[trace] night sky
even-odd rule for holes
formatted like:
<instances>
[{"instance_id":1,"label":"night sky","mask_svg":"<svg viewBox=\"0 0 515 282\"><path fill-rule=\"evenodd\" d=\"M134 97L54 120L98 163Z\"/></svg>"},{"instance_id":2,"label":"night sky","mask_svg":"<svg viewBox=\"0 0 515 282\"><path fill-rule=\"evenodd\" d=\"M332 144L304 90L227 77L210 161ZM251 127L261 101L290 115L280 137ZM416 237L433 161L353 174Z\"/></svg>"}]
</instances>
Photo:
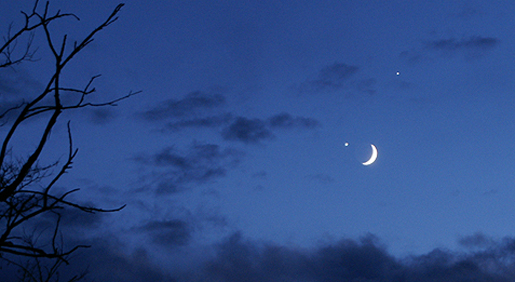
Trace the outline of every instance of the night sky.
<instances>
[{"instance_id":1,"label":"night sky","mask_svg":"<svg viewBox=\"0 0 515 282\"><path fill-rule=\"evenodd\" d=\"M74 145L80 149L72 170L58 183L62 191L79 188L73 199L107 208L128 204L120 213L87 215L72 210L62 219L67 241L91 244L93 248L79 251L67 271L89 268L89 279L108 281L515 281L515 79L515 1L331 1L213 0L155 1L128 0L116 22L104 29L65 71L63 84L85 86L92 75L103 74L95 82L94 101L106 101L140 89L142 93L119 103L117 107L87 108L66 114L52 133L43 161L52 162L67 154L66 122L70 119ZM12 68L0 69L0 107L2 111L33 95L44 86L51 67L42 33L33 40L39 46L37 62L27 62ZM81 20L65 19L52 26L56 38L67 32L69 39L77 41L103 21L120 2L109 0L71 1L51 1L50 10L75 13ZM31 11L34 0L0 2L0 34L5 35L10 21L16 27L23 23L22 11ZM37 119L28 124L25 132L17 136L17 155L35 144L31 137L43 123ZM372 155L371 143L377 147L378 159L369 166L361 165ZM0 127L0 133L5 137L6 127Z\"/></svg>"}]
</instances>

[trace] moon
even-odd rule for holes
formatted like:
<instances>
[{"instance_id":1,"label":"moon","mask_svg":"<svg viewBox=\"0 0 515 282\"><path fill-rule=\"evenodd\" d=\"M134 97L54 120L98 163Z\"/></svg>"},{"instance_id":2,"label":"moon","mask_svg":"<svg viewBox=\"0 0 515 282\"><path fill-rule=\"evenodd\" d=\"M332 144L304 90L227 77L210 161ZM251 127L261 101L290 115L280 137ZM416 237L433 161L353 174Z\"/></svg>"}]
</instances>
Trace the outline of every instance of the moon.
<instances>
[{"instance_id":1,"label":"moon","mask_svg":"<svg viewBox=\"0 0 515 282\"><path fill-rule=\"evenodd\" d=\"M362 164L366 166L370 165L376 161L378 154L377 148L372 144L371 143L372 153L372 154L369 160L363 163Z\"/></svg>"}]
</instances>

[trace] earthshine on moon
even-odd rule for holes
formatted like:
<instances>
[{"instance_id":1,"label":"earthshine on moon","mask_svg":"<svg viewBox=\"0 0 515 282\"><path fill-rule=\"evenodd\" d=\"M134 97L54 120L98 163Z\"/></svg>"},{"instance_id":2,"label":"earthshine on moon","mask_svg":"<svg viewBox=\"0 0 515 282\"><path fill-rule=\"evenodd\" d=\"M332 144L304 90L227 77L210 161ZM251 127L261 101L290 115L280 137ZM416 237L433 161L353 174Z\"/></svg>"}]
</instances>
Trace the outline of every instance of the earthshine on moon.
<instances>
[{"instance_id":1,"label":"earthshine on moon","mask_svg":"<svg viewBox=\"0 0 515 282\"><path fill-rule=\"evenodd\" d=\"M372 154L369 160L363 163L362 164L366 166L370 165L376 161L378 155L377 148L372 144L371 143L372 153Z\"/></svg>"}]
</instances>

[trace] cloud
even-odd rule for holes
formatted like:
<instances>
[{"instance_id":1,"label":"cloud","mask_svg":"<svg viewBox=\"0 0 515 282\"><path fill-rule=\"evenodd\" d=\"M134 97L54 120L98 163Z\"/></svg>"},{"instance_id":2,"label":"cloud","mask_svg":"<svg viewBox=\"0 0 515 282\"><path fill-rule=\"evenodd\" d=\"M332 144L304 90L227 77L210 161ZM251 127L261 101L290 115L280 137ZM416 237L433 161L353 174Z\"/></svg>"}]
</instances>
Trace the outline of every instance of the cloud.
<instances>
[{"instance_id":1,"label":"cloud","mask_svg":"<svg viewBox=\"0 0 515 282\"><path fill-rule=\"evenodd\" d=\"M228 168L233 166L238 163L243 153L237 150L228 148L222 150L219 145L209 144L199 144L194 142L187 151L180 151L173 147L168 147L153 155L149 156L142 155L135 157L136 161L151 168L153 171L152 175L146 177L150 184L146 184L154 187L158 193L172 193L181 191L192 183L201 184L225 176Z\"/></svg>"},{"instance_id":2,"label":"cloud","mask_svg":"<svg viewBox=\"0 0 515 282\"><path fill-rule=\"evenodd\" d=\"M373 236L365 237L359 243L352 240L343 240L333 245L317 248L312 250L291 248L270 244L258 244L244 239L241 233L235 233L219 245L216 258L206 263L202 270L204 275L203 279L214 281L302 281L394 281L388 279L395 274L399 266L398 262L381 248L376 245Z\"/></svg>"},{"instance_id":3,"label":"cloud","mask_svg":"<svg viewBox=\"0 0 515 282\"><path fill-rule=\"evenodd\" d=\"M171 99L147 111L137 114L142 118L148 121L166 121L161 130L163 132L175 132L190 128L198 129L205 128L222 128L220 132L224 140L238 141L245 143L257 143L263 140L272 139L274 136L272 130L282 128L304 128L309 129L319 126L319 122L312 118L298 117L294 117L287 113L279 113L265 120L240 116L235 116L231 113L226 112L214 114L206 110L215 110L225 103L225 97L219 94L209 94L197 91L189 94L181 100ZM340 65L330 67L325 72L325 76L330 76L329 72L341 73L338 76L345 76L345 72L350 70L344 70Z\"/></svg>"},{"instance_id":4,"label":"cloud","mask_svg":"<svg viewBox=\"0 0 515 282\"><path fill-rule=\"evenodd\" d=\"M168 123L165 127L165 131L177 131L188 128L215 128L224 126L221 131L222 138L226 140L237 141L245 143L259 143L260 141L272 139L274 137L273 130L276 129L294 129L292 128L309 129L319 127L320 123L316 120L312 118L300 117L295 117L285 112L275 115L265 120L256 118L252 119L244 117L234 117L229 113L213 116L189 119L185 119L175 122Z\"/></svg>"},{"instance_id":5,"label":"cloud","mask_svg":"<svg viewBox=\"0 0 515 282\"><path fill-rule=\"evenodd\" d=\"M235 166L243 155L241 151L230 149L222 149L216 144L199 144L195 142L187 151L181 151L174 147L167 147L152 155L145 155L141 154L135 157L134 160L150 169L150 173L142 173L142 185L137 191L153 190L160 194L177 193L185 190L193 184L203 184L225 176L229 167ZM291 129L295 128L306 129L314 128L319 126L319 122L311 118L295 117L287 113L281 113L264 120L256 118L252 119L241 117L233 118L231 114L226 114L204 118L195 118L182 120L168 124L168 128L176 130L188 127L213 127L225 125L219 132L224 140L241 142L247 144L255 144L265 140L274 139L273 129Z\"/></svg>"},{"instance_id":6,"label":"cloud","mask_svg":"<svg viewBox=\"0 0 515 282\"><path fill-rule=\"evenodd\" d=\"M319 70L317 75L315 79L308 80L300 85L299 89L301 93L303 92L314 93L322 91L332 91L348 87L347 83L349 79L353 76L359 71L359 67L342 63L336 62L332 64L327 66L326 66Z\"/></svg>"},{"instance_id":7,"label":"cloud","mask_svg":"<svg viewBox=\"0 0 515 282\"><path fill-rule=\"evenodd\" d=\"M373 78L360 76L356 77L361 68L357 66L345 64L346 63L335 62L320 69L314 79L309 79L295 88L301 93L311 93L311 94L323 92L331 92L344 90L347 94L352 93L356 93L375 94L376 92L375 88L376 80Z\"/></svg>"},{"instance_id":8,"label":"cloud","mask_svg":"<svg viewBox=\"0 0 515 282\"><path fill-rule=\"evenodd\" d=\"M488 247L494 244L495 242L493 239L488 237L484 234L478 232L474 234L469 236L465 236L459 239L458 242L460 245L469 248L483 248Z\"/></svg>"},{"instance_id":9,"label":"cloud","mask_svg":"<svg viewBox=\"0 0 515 282\"><path fill-rule=\"evenodd\" d=\"M28 221L24 228L25 235L32 237L31 239L42 242L46 240L50 241L56 226L58 219L59 221L58 229L60 233L65 234L64 238L72 237L76 239L82 238L86 233L93 232L100 229L108 213L97 212L93 213L86 212L73 207L68 206L57 210L54 212L42 213L32 221ZM84 203L76 202L76 203L86 207L98 207L98 205L94 205L90 203Z\"/></svg>"},{"instance_id":10,"label":"cloud","mask_svg":"<svg viewBox=\"0 0 515 282\"><path fill-rule=\"evenodd\" d=\"M198 282L202 281L235 282L245 281L254 282L295 282L299 281L322 282L344 281L359 282L460 282L468 281L481 282L508 282L515 281L515 238L506 238L496 241L492 240L482 248L469 252L459 252L442 249L435 249L429 253L398 258L392 256L376 237L370 234L356 240L344 239L311 248L290 247L268 242L249 240L239 232L235 232L209 248L194 248L189 251L179 250L164 244L158 249L166 255L152 253L141 246L129 246L111 238L96 238L84 243L94 245L91 249L81 250L62 273L64 278L87 268L89 272L87 279L103 281L126 281L130 282L155 281ZM185 222L171 220L169 221L154 221L141 227L142 230L163 239L175 236L181 237L187 226ZM0 261L4 277L14 277L14 270Z\"/></svg>"},{"instance_id":11,"label":"cloud","mask_svg":"<svg viewBox=\"0 0 515 282\"><path fill-rule=\"evenodd\" d=\"M250 119L243 117L238 117L234 122L222 131L222 137L226 140L230 140L239 141L245 143L258 143L259 141L273 138L273 134L269 128L267 128L267 124L263 121L259 119Z\"/></svg>"},{"instance_id":12,"label":"cloud","mask_svg":"<svg viewBox=\"0 0 515 282\"><path fill-rule=\"evenodd\" d=\"M44 86L36 80L26 71L22 68L18 67L7 67L5 68L0 68L0 92L2 100L8 97L15 97L18 99L31 95L33 96L38 94L35 90L40 89Z\"/></svg>"},{"instance_id":13,"label":"cloud","mask_svg":"<svg viewBox=\"0 0 515 282\"><path fill-rule=\"evenodd\" d=\"M319 127L320 123L315 119L302 117L295 117L285 112L277 114L265 120L257 119L250 119L243 117L238 117L228 126L222 130L222 137L226 140L237 141L249 144L255 144L265 140L269 140L274 138L273 129L294 129L292 128L308 129Z\"/></svg>"},{"instance_id":14,"label":"cloud","mask_svg":"<svg viewBox=\"0 0 515 282\"><path fill-rule=\"evenodd\" d=\"M269 118L268 123L271 128L308 128L308 129L317 127L320 125L318 121L314 119L310 118L300 117L294 117L287 113L280 113Z\"/></svg>"},{"instance_id":15,"label":"cloud","mask_svg":"<svg viewBox=\"0 0 515 282\"><path fill-rule=\"evenodd\" d=\"M187 244L190 240L192 235L192 230L188 223L182 220L175 219L173 220L155 221L151 221L144 225L138 228L139 231L143 231L149 234L153 242L160 245L168 247L178 246L182 246Z\"/></svg>"},{"instance_id":16,"label":"cloud","mask_svg":"<svg viewBox=\"0 0 515 282\"><path fill-rule=\"evenodd\" d=\"M429 41L425 43L426 47L433 50L452 51L469 50L473 50L484 51L489 50L497 46L501 42L497 39L492 37L472 36L468 38L463 38L459 40L455 38L444 39Z\"/></svg>"},{"instance_id":17,"label":"cloud","mask_svg":"<svg viewBox=\"0 0 515 282\"><path fill-rule=\"evenodd\" d=\"M224 114L218 115L198 118L184 119L166 124L165 129L166 131L170 130L171 131L178 131L187 128L214 128L222 126L228 124L233 118L229 112Z\"/></svg>"},{"instance_id":18,"label":"cloud","mask_svg":"<svg viewBox=\"0 0 515 282\"><path fill-rule=\"evenodd\" d=\"M65 208L61 213L61 220L60 224L65 227L71 227L83 229L86 228L96 228L100 226L106 214L104 213L88 213L78 209L74 208ZM88 205L86 204L83 206L95 206L92 204Z\"/></svg>"},{"instance_id":19,"label":"cloud","mask_svg":"<svg viewBox=\"0 0 515 282\"><path fill-rule=\"evenodd\" d=\"M472 59L482 57L495 48L500 44L500 40L493 37L487 37L476 35L465 37L460 39L453 37L449 38L423 41L421 46L408 51L401 52L400 57L412 63L420 62L429 59L436 54L437 55L442 55L447 57L462 56L466 59Z\"/></svg>"},{"instance_id":20,"label":"cloud","mask_svg":"<svg viewBox=\"0 0 515 282\"><path fill-rule=\"evenodd\" d=\"M343 84L342 83L346 80L353 75L359 71L359 67L345 64L343 63L335 63L325 67L320 70L319 74L317 79L311 81L311 84L318 87L322 89L327 88L341 88Z\"/></svg>"},{"instance_id":21,"label":"cloud","mask_svg":"<svg viewBox=\"0 0 515 282\"><path fill-rule=\"evenodd\" d=\"M30 101L42 92L45 86L31 76L29 72L20 67L16 67L0 68L0 117L7 110L14 107L22 105L22 103ZM116 113L113 107L87 107L77 112L71 111L74 114L84 114L86 118L94 124L100 125L108 123L116 117ZM77 93L72 92L68 92L66 96L62 94L61 101L64 105L75 105L78 101ZM20 112L21 108L8 112L8 114L3 118L13 120ZM53 96L50 95L39 102L39 105L46 105L53 104ZM0 125L4 122L0 120Z\"/></svg>"},{"instance_id":22,"label":"cloud","mask_svg":"<svg viewBox=\"0 0 515 282\"><path fill-rule=\"evenodd\" d=\"M111 107L96 107L92 108L89 108L88 111L90 121L94 124L99 125L107 124L115 118L116 118L116 115L114 111Z\"/></svg>"},{"instance_id":23,"label":"cloud","mask_svg":"<svg viewBox=\"0 0 515 282\"><path fill-rule=\"evenodd\" d=\"M93 247L90 249L82 250L72 262L72 266L66 269L70 276L79 271L88 270L87 280L96 281L127 282L142 282L146 281L167 282L178 281L173 278L171 274L167 273L158 267L153 260L153 256L146 250L140 247L133 250L128 246L112 239L102 238L96 238L88 242Z\"/></svg>"},{"instance_id":24,"label":"cloud","mask_svg":"<svg viewBox=\"0 0 515 282\"><path fill-rule=\"evenodd\" d=\"M235 233L218 246L216 256L204 264L203 268L199 269L200 276L197 281L218 281L222 282L245 281L306 281L319 282L344 281L395 282L401 281L412 282L460 282L464 281L493 282L501 282L514 281L515 277L514 264L512 258L515 253L515 240L507 239L492 248L478 252L466 253L458 253L437 249L427 254L398 259L389 254L373 235L368 235L358 240L344 240L316 248L310 249L301 249L281 246L268 243L259 243L245 240L240 233Z\"/></svg>"},{"instance_id":25,"label":"cloud","mask_svg":"<svg viewBox=\"0 0 515 282\"><path fill-rule=\"evenodd\" d=\"M86 273L86 281L136 282L152 281L161 282L171 282L176 281L171 274L164 271L155 263L152 255L142 246L129 246L116 239L116 237L111 234L102 237L97 237L86 240L77 240L69 243L72 245L88 245L92 248L81 248L74 252L68 259L70 264L63 264L59 267L57 275L54 275L52 281L57 281L56 278L60 281L71 281L72 277L82 273ZM12 264L7 263L4 259L12 258L8 254L0 258L0 272L2 276L2 281L20 281L20 273L18 268ZM48 271L53 264L55 260L41 259L40 263L44 274ZM24 263L30 259L26 258L13 258L18 262ZM36 261L31 260L32 264Z\"/></svg>"},{"instance_id":26,"label":"cloud","mask_svg":"<svg viewBox=\"0 0 515 282\"><path fill-rule=\"evenodd\" d=\"M22 68L18 67L7 67L5 68L0 68L0 116L13 107L20 106L24 100L28 100L38 94L38 89L45 88L26 71ZM20 110L16 110L15 111L11 111L3 118L13 119ZM0 124L4 123L0 120Z\"/></svg>"},{"instance_id":27,"label":"cloud","mask_svg":"<svg viewBox=\"0 0 515 282\"><path fill-rule=\"evenodd\" d=\"M170 118L179 118L194 115L201 111L212 108L218 107L224 104L225 100L224 96L220 94L211 94L198 91L187 94L183 99L178 100L174 99L170 99L162 103L151 109L139 114L139 116L148 121L159 121Z\"/></svg>"}]
</instances>

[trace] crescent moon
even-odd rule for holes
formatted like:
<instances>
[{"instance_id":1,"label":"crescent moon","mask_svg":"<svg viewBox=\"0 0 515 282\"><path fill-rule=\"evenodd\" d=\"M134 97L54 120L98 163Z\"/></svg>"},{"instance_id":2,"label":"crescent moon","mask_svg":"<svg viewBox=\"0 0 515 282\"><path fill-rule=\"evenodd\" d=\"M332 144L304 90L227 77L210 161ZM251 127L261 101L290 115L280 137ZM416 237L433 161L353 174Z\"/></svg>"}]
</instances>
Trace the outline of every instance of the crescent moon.
<instances>
[{"instance_id":1,"label":"crescent moon","mask_svg":"<svg viewBox=\"0 0 515 282\"><path fill-rule=\"evenodd\" d=\"M366 166L370 165L376 161L378 154L377 148L372 144L371 143L372 153L372 154L369 160L363 163L362 164Z\"/></svg>"}]
</instances>

